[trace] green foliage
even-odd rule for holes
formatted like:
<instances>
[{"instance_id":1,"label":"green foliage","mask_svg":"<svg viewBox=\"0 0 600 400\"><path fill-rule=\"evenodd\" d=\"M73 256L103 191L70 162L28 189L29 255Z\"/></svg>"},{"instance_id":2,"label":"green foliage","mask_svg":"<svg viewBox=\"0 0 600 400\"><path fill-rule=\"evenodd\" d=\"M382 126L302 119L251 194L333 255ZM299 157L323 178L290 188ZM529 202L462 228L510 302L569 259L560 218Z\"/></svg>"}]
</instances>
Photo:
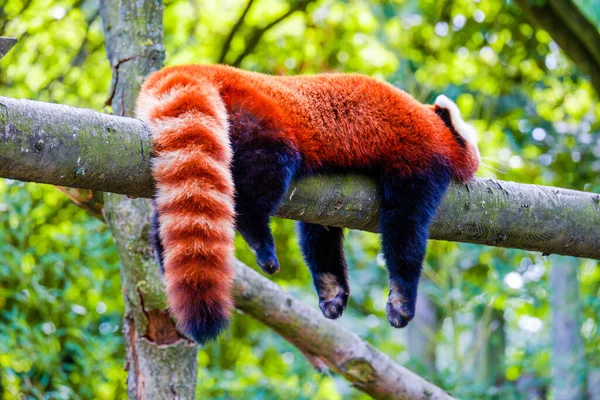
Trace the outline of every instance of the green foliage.
<instances>
[{"instance_id":1,"label":"green foliage","mask_svg":"<svg viewBox=\"0 0 600 400\"><path fill-rule=\"evenodd\" d=\"M89 398L112 399L124 393L123 349L120 328L123 303L119 295L120 287L118 261L109 231L101 222L88 216L53 188L41 185L25 184L7 180L0 182L0 260L0 307L0 392L7 398L20 398L19 393L35 398L63 399L68 398Z\"/></svg>"},{"instance_id":2,"label":"green foliage","mask_svg":"<svg viewBox=\"0 0 600 400\"><path fill-rule=\"evenodd\" d=\"M256 0L225 53L226 62L240 61L243 68L278 74L296 74L328 71L361 72L395 83L422 101L431 102L440 92L452 97L480 133L484 161L479 176L600 192L599 96L547 33L529 25L513 1L361 0L312 0L305 11L296 11L262 33L263 29L301 3L278 0ZM123 348L119 319L122 311L117 255L104 225L73 206L53 188L7 182L0 185L0 309L0 393L7 398L116 398L124 395ZM422 333L437 344L435 369L428 366L406 340L406 332L390 329L385 317L387 278L376 235L347 231L346 249L351 278L351 305L339 323L356 332L390 356L461 398L523 398L516 384L522 376L534 376L538 387L548 387L551 367L549 284L547 278L553 259L522 251L440 242L430 242L421 290L433 300L439 319L436 331ZM103 47L102 29L95 0L0 0L0 34L20 37L20 42L0 63L2 95L63 103L101 110L108 95L110 71ZM221 340L199 351L198 397L254 399L289 398L307 399L366 398L339 377L319 375L293 346L241 313ZM168 64L217 61L226 38L247 4L244 0L173 0L166 2L164 23ZM276 220L272 223L283 270L274 279L297 297L316 308L317 302L309 275L301 259L292 222ZM600 324L600 270L595 261L580 261L581 296L583 307L581 331L590 365L599 368ZM599 26L597 1L575 0L590 19ZM236 241L239 259L254 266L253 256L239 237Z\"/></svg>"}]
</instances>

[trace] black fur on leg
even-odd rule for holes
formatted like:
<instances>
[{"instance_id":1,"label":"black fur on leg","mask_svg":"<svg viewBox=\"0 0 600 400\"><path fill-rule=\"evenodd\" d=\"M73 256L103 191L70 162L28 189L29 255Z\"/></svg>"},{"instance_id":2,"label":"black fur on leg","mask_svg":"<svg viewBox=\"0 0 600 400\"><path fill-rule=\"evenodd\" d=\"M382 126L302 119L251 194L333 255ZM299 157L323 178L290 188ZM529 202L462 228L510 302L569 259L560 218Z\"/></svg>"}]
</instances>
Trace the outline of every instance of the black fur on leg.
<instances>
[{"instance_id":1,"label":"black fur on leg","mask_svg":"<svg viewBox=\"0 0 600 400\"><path fill-rule=\"evenodd\" d=\"M319 297L319 306L324 316L331 319L336 319L341 316L347 305L349 294L349 286L347 276L347 266L343 251L343 230L338 227L326 227L322 225L299 222L298 227L301 248L306 262L311 270L315 287Z\"/></svg>"},{"instance_id":2,"label":"black fur on leg","mask_svg":"<svg viewBox=\"0 0 600 400\"><path fill-rule=\"evenodd\" d=\"M159 234L160 230L159 217L158 212L156 209L156 202L152 201L154 207L154 211L152 215L151 224L151 245L155 251L159 262L159 267L162 275L164 273L164 248Z\"/></svg>"},{"instance_id":3,"label":"black fur on leg","mask_svg":"<svg viewBox=\"0 0 600 400\"><path fill-rule=\"evenodd\" d=\"M272 274L278 271L280 267L276 256L274 242L269 226L269 218L279 205L293 178L300 168L301 158L298 151L281 132L257 118L252 113L242 110L234 110L231 114L231 135L234 154L232 170L236 191L236 222L237 228L251 248L255 251L257 263L265 273Z\"/></svg>"},{"instance_id":4,"label":"black fur on leg","mask_svg":"<svg viewBox=\"0 0 600 400\"><path fill-rule=\"evenodd\" d=\"M380 227L384 255L390 275L390 291L386 309L389 322L392 326L400 328L405 327L414 316L415 310L417 290L429 234L429 225L450 182L450 174L448 168L441 163L426 173L416 174L406 177L401 177L389 172L383 174L380 181L381 199Z\"/></svg>"}]
</instances>

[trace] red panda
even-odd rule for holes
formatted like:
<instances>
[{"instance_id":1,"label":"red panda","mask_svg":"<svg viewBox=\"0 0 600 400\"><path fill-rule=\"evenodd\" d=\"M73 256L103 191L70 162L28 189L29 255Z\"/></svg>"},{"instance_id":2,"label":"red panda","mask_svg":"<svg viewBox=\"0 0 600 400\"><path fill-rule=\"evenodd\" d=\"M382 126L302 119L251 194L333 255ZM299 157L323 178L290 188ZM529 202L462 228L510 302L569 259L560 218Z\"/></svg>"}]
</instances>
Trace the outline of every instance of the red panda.
<instances>
[{"instance_id":1,"label":"red panda","mask_svg":"<svg viewBox=\"0 0 600 400\"><path fill-rule=\"evenodd\" d=\"M429 224L451 180L466 181L474 176L480 161L476 133L461 117L457 106L445 96L439 96L434 105L424 105L398 88L359 74L328 74L288 77L266 75L218 65L187 65L167 68L152 74L144 83L137 102L137 116L148 125L154 142L153 175L156 182L154 240L163 272L170 309L181 329L199 343L215 338L226 325L233 305L231 297L234 228L238 229L255 253L259 266L267 273L278 272L279 266L268 222L294 178L324 171L361 171L377 179L381 196L380 227L384 255L390 275L390 291L386 309L389 322L396 327L404 327L414 316L417 287L426 248ZM322 312L327 318L338 318L345 309L349 294L346 263L342 247L342 228L299 223L300 245L312 274Z\"/></svg>"}]
</instances>

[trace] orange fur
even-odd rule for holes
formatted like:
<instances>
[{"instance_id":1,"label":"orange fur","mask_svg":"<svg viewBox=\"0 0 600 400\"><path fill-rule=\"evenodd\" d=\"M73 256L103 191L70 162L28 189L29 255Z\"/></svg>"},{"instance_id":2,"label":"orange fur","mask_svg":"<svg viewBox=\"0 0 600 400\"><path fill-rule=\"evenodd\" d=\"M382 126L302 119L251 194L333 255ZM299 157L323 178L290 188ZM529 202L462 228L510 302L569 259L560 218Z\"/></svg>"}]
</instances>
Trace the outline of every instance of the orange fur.
<instances>
[{"instance_id":1,"label":"orange fur","mask_svg":"<svg viewBox=\"0 0 600 400\"><path fill-rule=\"evenodd\" d=\"M233 181L229 167L232 157L232 152L229 144L227 115L225 106L216 89L209 81L199 76L183 75L169 70L153 74L146 82L138 99L137 113L149 126L153 136L155 157L153 165L153 173L157 188L156 202L161 221L160 238L166 250L164 256L164 278L171 311L184 331L191 331L190 326L208 325L207 318L216 316L226 322L233 306L231 296L234 223Z\"/></svg>"},{"instance_id":2,"label":"orange fur","mask_svg":"<svg viewBox=\"0 0 600 400\"><path fill-rule=\"evenodd\" d=\"M152 77L147 86L161 86L161 93L167 93L171 90L165 82L176 87L185 88L192 76L205 78L217 89L229 110L234 105L240 105L270 122L274 121L292 143L298 146L305 162L315 169L327 163L342 167L364 167L383 162L386 167L408 174L419 171L429 165L433 156L441 154L451 159L456 166L454 170L456 179L463 180L471 177L479 165L476 157L466 157L435 112L433 106L421 104L406 93L388 84L362 75L350 74L329 74L289 77L271 76L240 70L225 66L185 65L165 69ZM180 107L179 112L196 107L193 96L186 92L174 107ZM206 106L204 113L210 113L210 107ZM165 75L169 77L162 82L160 77Z\"/></svg>"},{"instance_id":3,"label":"orange fur","mask_svg":"<svg viewBox=\"0 0 600 400\"><path fill-rule=\"evenodd\" d=\"M182 325L197 323L208 317L200 313L215 313L226 319L232 308L231 294L234 218L233 184L230 168L232 158L227 118L229 110L244 109L260 119L272 140L283 140L301 153L303 166L309 171L328 166L344 168L379 167L401 176L424 172L440 155L449 162L454 179L462 181L472 178L480 162L475 148L461 147L449 128L436 114L436 106L423 105L406 93L388 84L362 75L348 74L330 74L290 77L270 76L223 66L189 65L167 68L151 75L144 84L138 102L137 114L150 126L154 141L155 160L153 170L158 191L156 197L161 225L160 236L165 248L165 279L171 311Z\"/></svg>"}]
</instances>

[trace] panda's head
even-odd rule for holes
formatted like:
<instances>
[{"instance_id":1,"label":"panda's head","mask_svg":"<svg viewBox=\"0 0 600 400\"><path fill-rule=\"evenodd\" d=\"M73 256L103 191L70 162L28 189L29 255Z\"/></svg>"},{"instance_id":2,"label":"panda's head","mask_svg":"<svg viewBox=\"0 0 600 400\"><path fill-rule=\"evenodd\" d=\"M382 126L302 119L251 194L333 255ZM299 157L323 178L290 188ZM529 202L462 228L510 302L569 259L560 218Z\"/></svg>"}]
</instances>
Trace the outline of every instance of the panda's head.
<instances>
[{"instance_id":1,"label":"panda's head","mask_svg":"<svg viewBox=\"0 0 600 400\"><path fill-rule=\"evenodd\" d=\"M479 166L481 159L480 153L478 147L478 142L477 133L474 127L464 121L456 104L445 95L441 95L436 98L434 105L434 111L445 124L457 145L452 151L452 166L455 171L455 178L460 181L466 181L473 177Z\"/></svg>"}]
</instances>

